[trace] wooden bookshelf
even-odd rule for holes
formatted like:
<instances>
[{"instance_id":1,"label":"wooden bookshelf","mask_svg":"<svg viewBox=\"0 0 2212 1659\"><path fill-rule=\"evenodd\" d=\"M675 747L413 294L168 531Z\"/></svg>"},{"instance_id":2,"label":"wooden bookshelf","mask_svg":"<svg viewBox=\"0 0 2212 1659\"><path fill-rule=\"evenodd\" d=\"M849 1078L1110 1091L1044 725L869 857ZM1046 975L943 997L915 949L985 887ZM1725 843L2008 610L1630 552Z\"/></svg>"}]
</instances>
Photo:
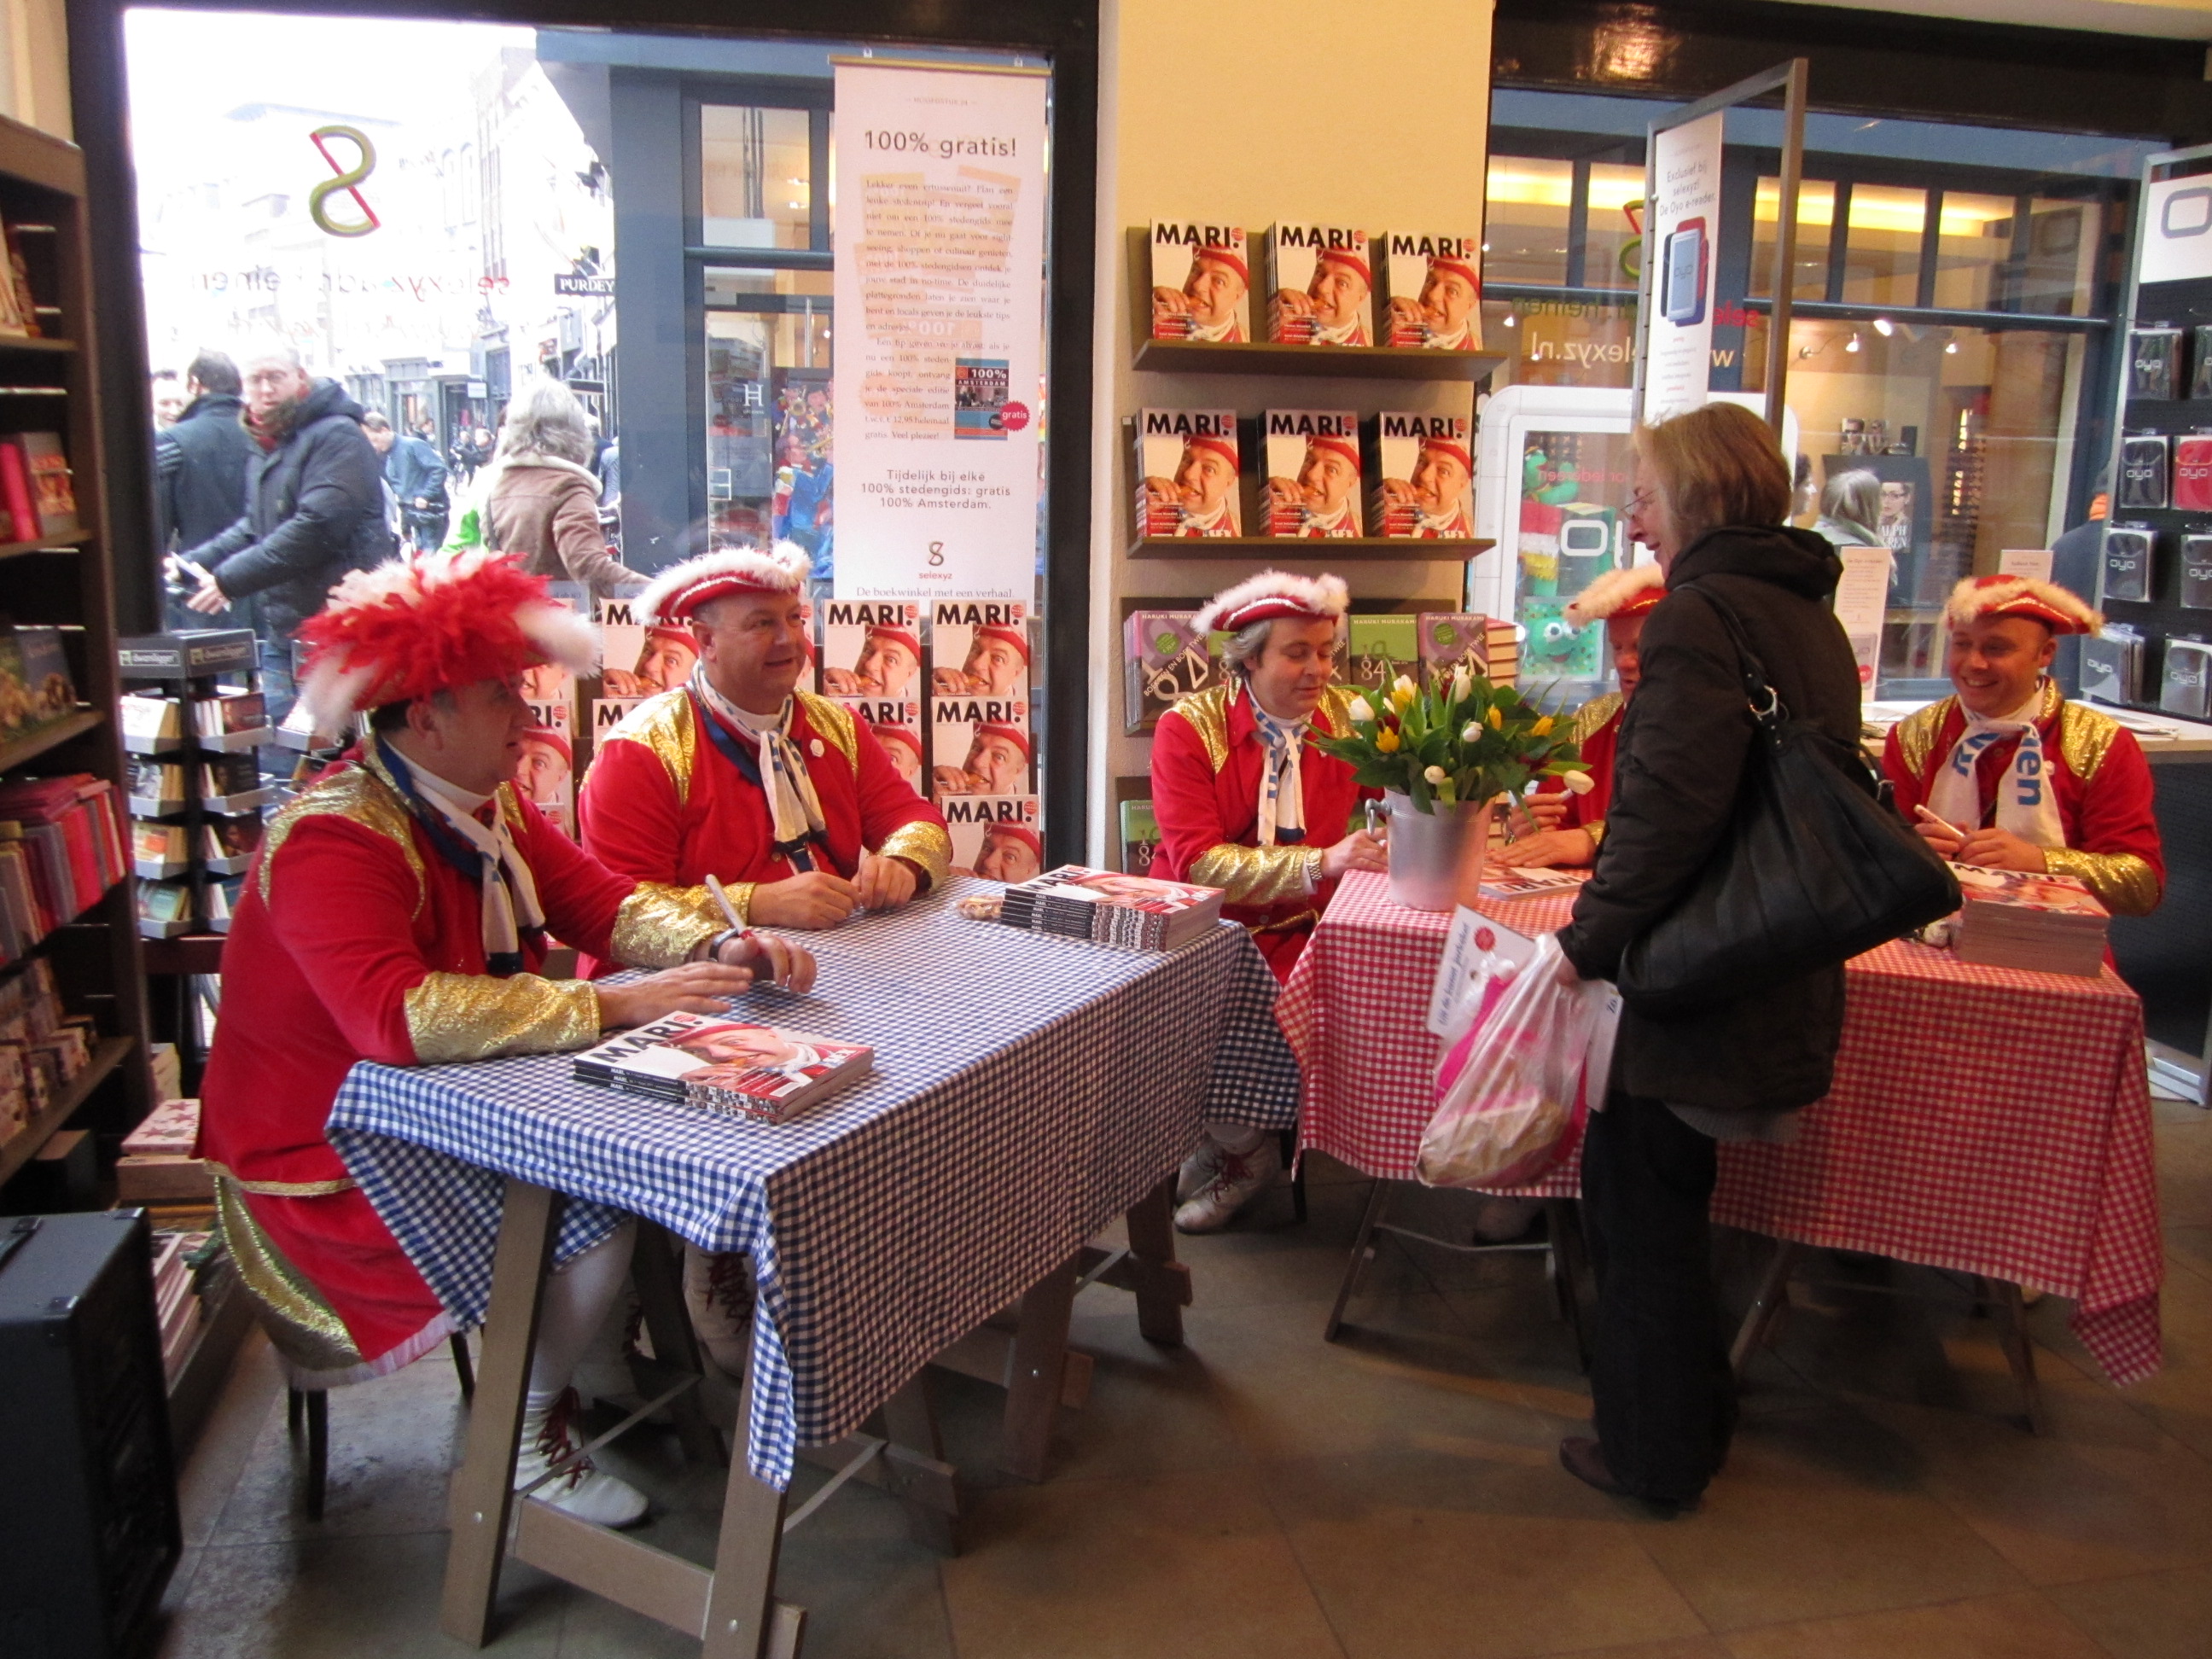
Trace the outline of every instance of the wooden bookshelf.
<instances>
[{"instance_id":1,"label":"wooden bookshelf","mask_svg":"<svg viewBox=\"0 0 2212 1659\"><path fill-rule=\"evenodd\" d=\"M81 710L0 746L0 774L33 776L91 773L126 791L128 775L113 712L118 693L112 555L104 496L95 322L91 307L84 162L76 145L0 118L0 216L9 223L53 228L21 239L45 338L0 338L0 424L13 429L58 431L70 461L80 529L70 535L0 544L0 559L8 560L5 607L13 623L65 629ZM134 883L125 878L32 949L51 963L66 1009L93 1016L98 1031L91 1061L30 1125L0 1145L0 1183L16 1174L60 1128L90 1128L105 1152L150 1109L147 1006L136 921Z\"/></svg>"},{"instance_id":2,"label":"wooden bookshelf","mask_svg":"<svg viewBox=\"0 0 2212 1659\"><path fill-rule=\"evenodd\" d=\"M1488 538L1149 538L1133 542L1126 556L1132 560L1170 559L1188 562L1216 558L1245 561L1260 556L1268 562L1296 561L1324 562L1375 562L1405 563L1464 562L1496 545Z\"/></svg>"},{"instance_id":3,"label":"wooden bookshelf","mask_svg":"<svg viewBox=\"0 0 2212 1659\"><path fill-rule=\"evenodd\" d=\"M1486 380L1505 360L1503 354L1376 346L1313 346L1254 343L1216 343L1144 338L1137 342L1132 367L1143 373L1257 374L1277 377L1338 378L1439 382L1476 382Z\"/></svg>"}]
</instances>

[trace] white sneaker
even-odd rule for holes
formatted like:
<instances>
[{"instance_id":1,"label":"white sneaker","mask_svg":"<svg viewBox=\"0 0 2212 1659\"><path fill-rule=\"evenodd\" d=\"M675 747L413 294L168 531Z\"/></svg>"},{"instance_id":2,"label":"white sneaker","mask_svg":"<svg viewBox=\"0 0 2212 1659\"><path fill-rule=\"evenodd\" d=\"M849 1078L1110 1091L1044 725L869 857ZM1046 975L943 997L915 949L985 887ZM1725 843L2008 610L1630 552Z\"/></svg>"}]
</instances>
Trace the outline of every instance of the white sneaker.
<instances>
[{"instance_id":1,"label":"white sneaker","mask_svg":"<svg viewBox=\"0 0 2212 1659\"><path fill-rule=\"evenodd\" d=\"M1224 1228L1247 1203L1272 1185L1282 1169L1279 1144L1272 1135L1265 1135L1251 1152L1240 1154L1218 1148L1218 1164L1212 1176L1176 1211L1175 1225L1185 1233L1207 1233Z\"/></svg>"},{"instance_id":2,"label":"white sneaker","mask_svg":"<svg viewBox=\"0 0 2212 1659\"><path fill-rule=\"evenodd\" d=\"M532 1492L530 1496L589 1524L614 1528L633 1526L644 1518L649 1504L645 1494L617 1477L602 1472L586 1456ZM574 1452L579 1443L570 1434L569 1420L578 1399L573 1389L565 1391L545 1410L526 1407L514 1486L520 1492Z\"/></svg>"},{"instance_id":3,"label":"white sneaker","mask_svg":"<svg viewBox=\"0 0 2212 1659\"><path fill-rule=\"evenodd\" d=\"M686 1243L684 1247L684 1292L685 1304L696 1335L710 1362L733 1381L744 1378L749 1361L755 1288L750 1258L743 1254L714 1254Z\"/></svg>"},{"instance_id":4,"label":"white sneaker","mask_svg":"<svg viewBox=\"0 0 2212 1659\"><path fill-rule=\"evenodd\" d=\"M1218 1176L1222 1159L1228 1156L1226 1150L1209 1135L1204 1135L1197 1148L1182 1163L1177 1177L1176 1200L1178 1205L1187 1202Z\"/></svg>"}]
</instances>

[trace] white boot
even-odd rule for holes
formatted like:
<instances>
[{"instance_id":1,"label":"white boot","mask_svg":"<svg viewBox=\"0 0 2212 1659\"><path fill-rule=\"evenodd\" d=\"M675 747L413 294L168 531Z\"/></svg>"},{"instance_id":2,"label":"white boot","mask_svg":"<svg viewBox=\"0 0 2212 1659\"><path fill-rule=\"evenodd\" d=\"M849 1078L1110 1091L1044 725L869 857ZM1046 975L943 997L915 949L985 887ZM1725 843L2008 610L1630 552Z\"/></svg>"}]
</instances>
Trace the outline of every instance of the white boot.
<instances>
[{"instance_id":1,"label":"white boot","mask_svg":"<svg viewBox=\"0 0 2212 1659\"><path fill-rule=\"evenodd\" d=\"M586 1456L538 1488L531 1496L589 1524L617 1528L632 1526L644 1518L649 1504L644 1493L615 1476L599 1471ZM526 1405L514 1486L520 1492L573 1453L580 1443L571 1437L568 1422L578 1401L574 1390L566 1390L548 1406Z\"/></svg>"},{"instance_id":2,"label":"white boot","mask_svg":"<svg viewBox=\"0 0 2212 1659\"><path fill-rule=\"evenodd\" d=\"M1252 1152L1238 1153L1217 1146L1219 1161L1213 1176L1176 1211L1175 1225L1185 1233L1206 1233L1223 1229L1246 1204L1273 1185L1282 1167L1279 1148L1273 1135L1264 1135Z\"/></svg>"},{"instance_id":3,"label":"white boot","mask_svg":"<svg viewBox=\"0 0 2212 1659\"><path fill-rule=\"evenodd\" d=\"M1224 1148L1210 1135L1206 1135L1180 1167L1176 1193L1176 1202L1180 1206L1192 1199L1218 1174L1222 1159L1228 1155Z\"/></svg>"},{"instance_id":4,"label":"white boot","mask_svg":"<svg viewBox=\"0 0 2212 1659\"><path fill-rule=\"evenodd\" d=\"M743 1254L718 1254L703 1251L687 1243L684 1246L684 1298L695 1332L710 1362L735 1382L746 1374L751 1341L754 1285L750 1259Z\"/></svg>"}]
</instances>

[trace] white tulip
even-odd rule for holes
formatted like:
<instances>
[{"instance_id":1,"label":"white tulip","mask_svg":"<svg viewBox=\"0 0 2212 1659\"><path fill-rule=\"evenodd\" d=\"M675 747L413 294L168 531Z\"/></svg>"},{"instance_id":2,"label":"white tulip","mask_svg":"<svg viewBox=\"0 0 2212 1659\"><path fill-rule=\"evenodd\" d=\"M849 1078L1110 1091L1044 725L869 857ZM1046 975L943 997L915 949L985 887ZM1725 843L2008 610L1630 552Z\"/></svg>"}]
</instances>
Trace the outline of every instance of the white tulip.
<instances>
[{"instance_id":1,"label":"white tulip","mask_svg":"<svg viewBox=\"0 0 2212 1659\"><path fill-rule=\"evenodd\" d=\"M1482 736L1483 729L1480 721L1470 720L1462 729L1461 735L1462 742L1473 744L1479 741Z\"/></svg>"},{"instance_id":2,"label":"white tulip","mask_svg":"<svg viewBox=\"0 0 2212 1659\"><path fill-rule=\"evenodd\" d=\"M1353 698L1348 708L1348 713L1351 719L1356 722L1366 723L1375 720L1375 713L1363 696Z\"/></svg>"},{"instance_id":3,"label":"white tulip","mask_svg":"<svg viewBox=\"0 0 2212 1659\"><path fill-rule=\"evenodd\" d=\"M1401 673L1394 682L1392 689L1394 693L1403 694L1409 696L1418 695L1418 688L1411 678Z\"/></svg>"},{"instance_id":4,"label":"white tulip","mask_svg":"<svg viewBox=\"0 0 2212 1659\"><path fill-rule=\"evenodd\" d=\"M1464 701L1471 693L1471 675L1463 663L1455 670L1451 684L1451 697L1455 704Z\"/></svg>"},{"instance_id":5,"label":"white tulip","mask_svg":"<svg viewBox=\"0 0 2212 1659\"><path fill-rule=\"evenodd\" d=\"M1594 778L1588 771L1577 771L1562 774L1562 781L1567 790L1577 794L1586 794L1595 787Z\"/></svg>"},{"instance_id":6,"label":"white tulip","mask_svg":"<svg viewBox=\"0 0 2212 1659\"><path fill-rule=\"evenodd\" d=\"M1432 786L1441 786L1446 782L1449 775L1442 767L1437 765L1431 765L1425 769L1423 775L1425 781Z\"/></svg>"}]
</instances>

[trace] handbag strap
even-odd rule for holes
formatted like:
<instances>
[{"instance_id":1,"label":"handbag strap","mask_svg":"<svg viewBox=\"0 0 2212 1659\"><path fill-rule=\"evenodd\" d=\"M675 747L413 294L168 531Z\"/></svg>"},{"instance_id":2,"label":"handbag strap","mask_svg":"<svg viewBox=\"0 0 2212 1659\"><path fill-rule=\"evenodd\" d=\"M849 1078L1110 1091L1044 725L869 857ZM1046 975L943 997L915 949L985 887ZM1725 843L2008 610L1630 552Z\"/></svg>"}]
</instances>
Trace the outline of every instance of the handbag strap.
<instances>
[{"instance_id":1,"label":"handbag strap","mask_svg":"<svg viewBox=\"0 0 2212 1659\"><path fill-rule=\"evenodd\" d=\"M1778 735L1789 717L1759 659L1749 646L1741 620L1731 606L1717 595L1692 581L1671 592L1696 594L1714 610L1723 623L1737 653L1739 671L1747 704L1757 722L1771 738Z\"/></svg>"}]
</instances>

